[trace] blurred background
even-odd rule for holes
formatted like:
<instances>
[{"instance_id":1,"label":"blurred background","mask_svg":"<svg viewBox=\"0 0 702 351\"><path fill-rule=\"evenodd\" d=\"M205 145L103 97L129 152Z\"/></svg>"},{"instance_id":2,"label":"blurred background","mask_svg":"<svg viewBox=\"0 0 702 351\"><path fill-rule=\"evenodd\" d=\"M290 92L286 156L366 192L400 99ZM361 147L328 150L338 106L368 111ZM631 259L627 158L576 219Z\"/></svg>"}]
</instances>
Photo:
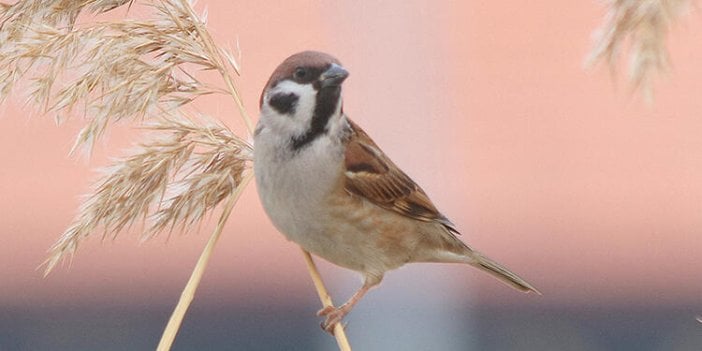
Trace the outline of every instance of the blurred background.
<instances>
[{"instance_id":1,"label":"blurred background","mask_svg":"<svg viewBox=\"0 0 702 351\"><path fill-rule=\"evenodd\" d=\"M584 71L583 60L591 46L591 32L602 23L603 4L596 1L563 2L554 0L509 4L486 1L447 1L321 2L293 1L237 2L199 1L197 10L209 9L209 27L220 42L241 45L243 74L237 82L251 115L257 116L259 93L275 66L292 53L312 48L336 55L352 73L345 86L345 109L406 172L421 184L439 208L458 225L465 241L519 273L542 291L544 296L522 295L470 267L450 265L411 265L388 274L381 287L368 295L347 318L349 338L355 350L701 350L702 324L694 320L702 311L702 76L699 11L694 11L675 26L670 41L673 70L656 85L656 102L648 107L623 81L611 79L606 68ZM133 143L139 133L126 124L112 130L90 159L66 157L81 123L72 121L58 129L49 116L37 116L18 95L0 107L0 279L0 350L153 350L213 226L204 224L198 233L166 235L139 244L137 227L113 240L87 239L71 263L58 268L45 279L37 269L54 241L69 224L99 167ZM174 346L174 350L335 350L335 340L321 331L316 313L320 306L298 248L276 232L264 214L251 185L232 215ZM356 274L318 261L336 303L345 301L362 283ZM235 105L223 96L200 108L242 131Z\"/></svg>"}]
</instances>

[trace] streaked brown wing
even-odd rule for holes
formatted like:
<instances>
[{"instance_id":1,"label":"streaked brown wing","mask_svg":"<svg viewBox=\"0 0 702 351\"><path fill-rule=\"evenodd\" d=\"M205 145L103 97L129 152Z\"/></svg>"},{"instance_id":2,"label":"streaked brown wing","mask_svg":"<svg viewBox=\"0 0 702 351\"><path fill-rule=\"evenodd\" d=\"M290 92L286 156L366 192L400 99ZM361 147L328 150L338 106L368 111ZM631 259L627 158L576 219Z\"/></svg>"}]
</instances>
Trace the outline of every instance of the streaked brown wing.
<instances>
[{"instance_id":1,"label":"streaked brown wing","mask_svg":"<svg viewBox=\"0 0 702 351\"><path fill-rule=\"evenodd\" d=\"M350 193L364 198L379 206L417 220L428 222L435 221L441 223L450 231L458 234L458 232L450 221L438 211L426 194L415 182L400 169L384 154L367 134L355 123L349 120L352 132L347 141L347 147L345 155L345 170L346 180L345 189Z\"/></svg>"}]
</instances>

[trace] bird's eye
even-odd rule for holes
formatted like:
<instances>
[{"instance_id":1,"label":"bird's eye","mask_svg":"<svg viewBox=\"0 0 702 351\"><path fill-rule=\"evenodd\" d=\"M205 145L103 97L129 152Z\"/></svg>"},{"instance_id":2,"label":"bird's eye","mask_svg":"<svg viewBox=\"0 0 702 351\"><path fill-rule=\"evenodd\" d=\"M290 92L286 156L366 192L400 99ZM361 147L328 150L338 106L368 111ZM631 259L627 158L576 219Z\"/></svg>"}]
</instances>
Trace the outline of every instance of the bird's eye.
<instances>
[{"instance_id":1,"label":"bird's eye","mask_svg":"<svg viewBox=\"0 0 702 351\"><path fill-rule=\"evenodd\" d=\"M299 79L303 79L305 78L307 74L307 70L305 68L299 67L295 70L294 74L294 78Z\"/></svg>"}]
</instances>

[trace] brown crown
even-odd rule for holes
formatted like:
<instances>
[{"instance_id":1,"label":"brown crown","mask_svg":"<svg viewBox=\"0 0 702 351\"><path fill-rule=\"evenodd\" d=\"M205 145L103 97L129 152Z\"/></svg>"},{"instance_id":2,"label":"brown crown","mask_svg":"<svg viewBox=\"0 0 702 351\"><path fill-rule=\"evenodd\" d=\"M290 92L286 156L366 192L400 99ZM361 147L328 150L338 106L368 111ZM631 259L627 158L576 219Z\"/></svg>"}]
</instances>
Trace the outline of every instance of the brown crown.
<instances>
[{"instance_id":1,"label":"brown crown","mask_svg":"<svg viewBox=\"0 0 702 351\"><path fill-rule=\"evenodd\" d=\"M259 101L259 107L262 107L263 97L266 91L282 80L291 79L297 67L318 67L321 69L325 69L333 63L341 65L340 61L328 54L316 51L304 51L292 55L286 59L275 69L264 88Z\"/></svg>"}]
</instances>

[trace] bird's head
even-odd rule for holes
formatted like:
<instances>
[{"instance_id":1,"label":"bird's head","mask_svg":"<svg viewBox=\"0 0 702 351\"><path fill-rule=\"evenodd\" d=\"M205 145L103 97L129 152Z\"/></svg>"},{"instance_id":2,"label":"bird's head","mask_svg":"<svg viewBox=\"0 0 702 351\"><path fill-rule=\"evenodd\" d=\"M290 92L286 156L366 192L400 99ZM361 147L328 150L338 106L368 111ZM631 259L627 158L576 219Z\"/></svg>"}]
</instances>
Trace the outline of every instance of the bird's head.
<instances>
[{"instance_id":1,"label":"bird's head","mask_svg":"<svg viewBox=\"0 0 702 351\"><path fill-rule=\"evenodd\" d=\"M290 56L279 65L272 74L261 95L260 102L261 113L259 127L271 128L272 132L276 133L284 137L289 137L293 149L302 148L319 136L327 132L329 121L341 115L341 86L349 74L337 59L325 53L313 51L305 51Z\"/></svg>"}]
</instances>

